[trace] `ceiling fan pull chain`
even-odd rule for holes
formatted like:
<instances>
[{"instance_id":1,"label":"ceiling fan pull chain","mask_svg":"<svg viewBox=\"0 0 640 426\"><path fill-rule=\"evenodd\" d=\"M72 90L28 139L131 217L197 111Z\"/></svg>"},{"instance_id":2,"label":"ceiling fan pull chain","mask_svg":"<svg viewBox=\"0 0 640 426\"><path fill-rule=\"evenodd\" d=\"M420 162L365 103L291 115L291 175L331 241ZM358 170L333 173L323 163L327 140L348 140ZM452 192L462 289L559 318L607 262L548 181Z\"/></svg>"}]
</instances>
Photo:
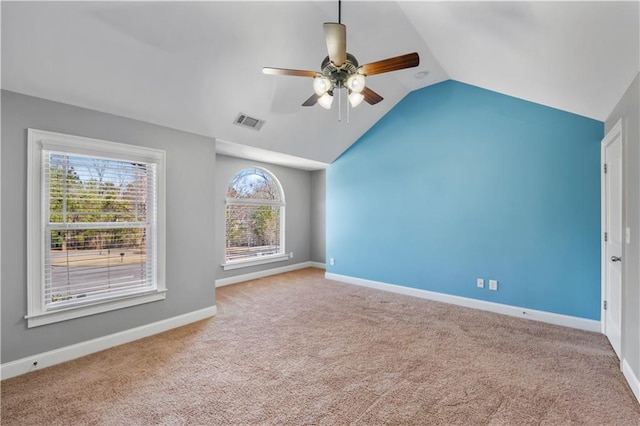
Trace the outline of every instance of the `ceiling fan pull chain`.
<instances>
[{"instance_id":1,"label":"ceiling fan pull chain","mask_svg":"<svg viewBox=\"0 0 640 426\"><path fill-rule=\"evenodd\" d=\"M341 104L342 106L341 99L341 95L342 91L340 88L338 91L338 102L339 114L338 121L341 122L341 117L342 119L341 112Z\"/></svg>"}]
</instances>

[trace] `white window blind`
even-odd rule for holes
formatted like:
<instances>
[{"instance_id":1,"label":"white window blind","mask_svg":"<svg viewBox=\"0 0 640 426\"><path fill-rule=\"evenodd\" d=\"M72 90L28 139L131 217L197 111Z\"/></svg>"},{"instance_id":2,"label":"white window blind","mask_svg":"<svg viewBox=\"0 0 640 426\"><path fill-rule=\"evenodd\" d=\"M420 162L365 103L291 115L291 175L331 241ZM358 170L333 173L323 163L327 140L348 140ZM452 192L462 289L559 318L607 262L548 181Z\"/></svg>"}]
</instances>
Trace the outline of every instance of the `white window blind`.
<instances>
[{"instance_id":1,"label":"white window blind","mask_svg":"<svg viewBox=\"0 0 640 426\"><path fill-rule=\"evenodd\" d=\"M240 203L228 203L226 211L227 239L226 259L230 261L250 257L259 257L281 253L280 224L281 206L264 204L255 205Z\"/></svg>"},{"instance_id":2,"label":"white window blind","mask_svg":"<svg viewBox=\"0 0 640 426\"><path fill-rule=\"evenodd\" d=\"M258 168L246 168L236 174L228 186L226 204L226 239L225 262L229 263L280 255L284 255L284 196L281 186L275 177L268 171Z\"/></svg>"},{"instance_id":3,"label":"white window blind","mask_svg":"<svg viewBox=\"0 0 640 426\"><path fill-rule=\"evenodd\" d=\"M165 299L165 151L39 130L29 129L28 134L28 249L28 326L32 327Z\"/></svg>"},{"instance_id":4,"label":"white window blind","mask_svg":"<svg viewBox=\"0 0 640 426\"><path fill-rule=\"evenodd\" d=\"M151 224L154 220L156 207L153 195L155 186L155 164L138 163L43 150L43 188L46 199L44 214L46 240L44 286L44 302L46 309L89 303L98 299L121 296L154 288L154 263L155 241Z\"/></svg>"}]
</instances>

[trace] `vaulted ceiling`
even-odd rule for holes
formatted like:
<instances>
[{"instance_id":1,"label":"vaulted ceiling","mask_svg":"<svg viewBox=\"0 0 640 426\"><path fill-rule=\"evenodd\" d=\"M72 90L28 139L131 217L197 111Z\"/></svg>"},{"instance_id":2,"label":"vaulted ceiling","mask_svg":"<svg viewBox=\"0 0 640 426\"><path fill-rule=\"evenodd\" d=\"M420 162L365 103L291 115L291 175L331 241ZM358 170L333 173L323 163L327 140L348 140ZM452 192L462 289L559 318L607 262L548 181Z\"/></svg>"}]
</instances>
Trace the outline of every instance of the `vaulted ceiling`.
<instances>
[{"instance_id":1,"label":"vaulted ceiling","mask_svg":"<svg viewBox=\"0 0 640 426\"><path fill-rule=\"evenodd\" d=\"M214 137L220 152L312 169L331 163L409 92L449 79L453 79L538 103L604 121L640 69L639 2L461 2L343 1L342 21L347 27L347 48L361 64L416 51L422 60L418 67L369 77L366 84L385 98L381 103L350 108L347 122L344 96L340 122L336 101L332 109L300 106L313 92L310 78L262 75L262 66L318 70L326 52L322 22L337 22L337 1L255 2L2 2L2 88L17 92ZM267 121L259 132L232 124L240 112Z\"/></svg>"}]
</instances>

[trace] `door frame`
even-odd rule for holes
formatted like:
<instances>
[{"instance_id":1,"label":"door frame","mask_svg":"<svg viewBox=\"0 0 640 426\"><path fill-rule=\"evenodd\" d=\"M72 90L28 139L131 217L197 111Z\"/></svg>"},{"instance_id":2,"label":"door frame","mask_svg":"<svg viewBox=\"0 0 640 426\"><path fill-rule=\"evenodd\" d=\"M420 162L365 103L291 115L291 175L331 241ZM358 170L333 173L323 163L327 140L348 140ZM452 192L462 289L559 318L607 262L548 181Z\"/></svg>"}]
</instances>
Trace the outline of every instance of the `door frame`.
<instances>
[{"instance_id":1,"label":"door frame","mask_svg":"<svg viewBox=\"0 0 640 426\"><path fill-rule=\"evenodd\" d=\"M622 194L621 201L621 207L622 241L621 254L623 261L621 267L621 302L624 287L625 276L624 269L625 271L626 239L625 235L626 223L626 216L625 209L626 203L625 152L625 148L622 125L622 119L619 119L604 137L601 142L601 160L600 165L601 187L601 232L600 236L601 242L601 300L600 304L601 312L601 332L606 335L606 311L604 308L604 301L606 300L607 288L606 269L608 264L608 260L606 256L606 245L604 237L606 230L606 188L604 168L605 166L605 152L607 145L619 135L621 139L621 190ZM620 350L622 356L622 323L624 304L621 303L621 323Z\"/></svg>"}]
</instances>

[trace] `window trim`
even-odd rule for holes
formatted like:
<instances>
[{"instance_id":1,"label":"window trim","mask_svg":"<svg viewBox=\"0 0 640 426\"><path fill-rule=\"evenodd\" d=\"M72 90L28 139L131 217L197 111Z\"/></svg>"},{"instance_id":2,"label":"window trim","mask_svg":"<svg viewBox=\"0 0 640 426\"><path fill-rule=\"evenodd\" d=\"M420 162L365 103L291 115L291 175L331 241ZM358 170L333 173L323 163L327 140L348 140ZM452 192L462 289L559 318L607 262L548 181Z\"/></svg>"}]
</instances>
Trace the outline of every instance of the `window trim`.
<instances>
[{"instance_id":1,"label":"window trim","mask_svg":"<svg viewBox=\"0 0 640 426\"><path fill-rule=\"evenodd\" d=\"M233 261L229 261L222 264L221 265L225 271L228 270L238 269L247 267L260 265L270 263L283 261L287 260L291 258L290 254L286 253L280 253L271 255L263 256L259 258L244 259Z\"/></svg>"},{"instance_id":2,"label":"window trim","mask_svg":"<svg viewBox=\"0 0 640 426\"><path fill-rule=\"evenodd\" d=\"M25 317L29 328L86 316L165 299L167 291L165 277L166 240L165 195L166 188L165 163L166 152L162 150L28 128L28 148L27 193L27 313ZM42 149L108 158L116 158L157 164L157 173L155 233L156 243L155 288L148 291L70 307L47 311L44 305L44 276L46 241L43 213L46 196L43 192Z\"/></svg>"},{"instance_id":3,"label":"window trim","mask_svg":"<svg viewBox=\"0 0 640 426\"><path fill-rule=\"evenodd\" d=\"M225 236L224 241L224 261L221 265L224 271L242 268L261 265L269 263L285 261L292 258L292 253L287 253L285 245L286 225L286 206L284 190L278 178L270 171L265 168L257 166L248 166L241 169L234 174L229 183L233 182L234 178L241 172L248 169L258 169L264 172L274 181L278 188L281 200L257 199L235 198L225 198L225 216L228 205L259 205L280 206L280 252L278 253L264 256L234 260L226 260L227 231L225 222L224 233Z\"/></svg>"}]
</instances>

